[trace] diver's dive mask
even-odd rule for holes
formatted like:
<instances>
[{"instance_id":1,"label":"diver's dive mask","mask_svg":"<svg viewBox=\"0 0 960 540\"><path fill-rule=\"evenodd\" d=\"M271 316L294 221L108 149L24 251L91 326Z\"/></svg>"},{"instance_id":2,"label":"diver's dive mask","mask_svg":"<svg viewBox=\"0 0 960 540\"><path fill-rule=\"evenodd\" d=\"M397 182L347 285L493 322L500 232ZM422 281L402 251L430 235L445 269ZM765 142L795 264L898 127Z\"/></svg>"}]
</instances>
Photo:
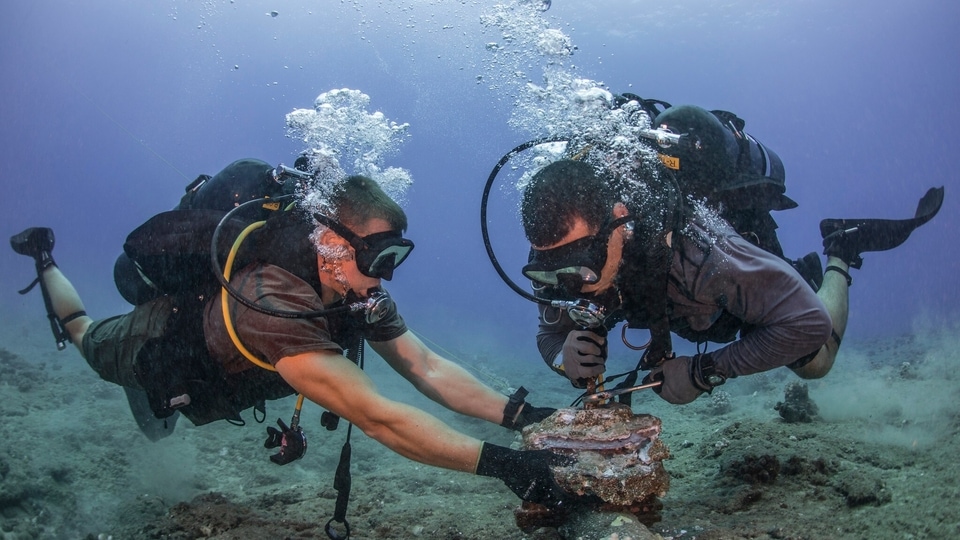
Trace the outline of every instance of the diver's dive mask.
<instances>
[{"instance_id":1,"label":"diver's dive mask","mask_svg":"<svg viewBox=\"0 0 960 540\"><path fill-rule=\"evenodd\" d=\"M536 287L551 287L557 289L569 297L579 297L583 286L598 283L600 279L602 269L606 262L609 239L615 229L635 219L630 216L625 216L606 222L596 235L587 236L551 249L539 250L531 249L528 264L523 267L522 272L524 276L532 280Z\"/></svg>"},{"instance_id":2,"label":"diver's dive mask","mask_svg":"<svg viewBox=\"0 0 960 540\"><path fill-rule=\"evenodd\" d=\"M414 247L412 240L404 239L399 231L388 231L372 234L362 237L352 231L340 222L317 213L315 219L349 242L354 249L356 261L359 271L369 277L391 281L394 269L400 265L408 256Z\"/></svg>"},{"instance_id":3,"label":"diver's dive mask","mask_svg":"<svg viewBox=\"0 0 960 540\"><path fill-rule=\"evenodd\" d=\"M582 293L583 286L600 282L602 267L606 264L609 239L615 229L635 220L632 216L625 216L606 222L596 235L587 236L555 248L546 250L531 250L530 261L522 270L523 274L533 281L534 287L542 297L551 297L550 305L564 311L578 326L586 328L600 328L612 310L619 306L619 293L614 286L594 294Z\"/></svg>"}]
</instances>

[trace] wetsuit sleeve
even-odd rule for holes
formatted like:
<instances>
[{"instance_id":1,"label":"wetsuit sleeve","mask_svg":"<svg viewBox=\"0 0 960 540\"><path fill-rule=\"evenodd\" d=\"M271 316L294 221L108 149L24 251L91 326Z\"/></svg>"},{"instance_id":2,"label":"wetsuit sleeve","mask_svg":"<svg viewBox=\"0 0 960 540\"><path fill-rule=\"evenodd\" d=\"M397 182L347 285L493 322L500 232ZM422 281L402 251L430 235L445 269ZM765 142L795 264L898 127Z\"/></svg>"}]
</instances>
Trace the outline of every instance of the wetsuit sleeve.
<instances>
[{"instance_id":1,"label":"wetsuit sleeve","mask_svg":"<svg viewBox=\"0 0 960 540\"><path fill-rule=\"evenodd\" d=\"M741 332L741 338L713 352L713 357L720 371L729 376L749 375L789 364L821 347L829 338L832 326L831 320L825 306L815 293L785 261L751 244L738 235L732 234L718 238L695 274L687 273L688 283L693 283L692 291L695 301L703 305L713 304L713 318L723 309L750 326L749 332ZM710 323L701 319L700 326Z\"/></svg>"},{"instance_id":2,"label":"wetsuit sleeve","mask_svg":"<svg viewBox=\"0 0 960 540\"><path fill-rule=\"evenodd\" d=\"M563 373L553 367L554 359L561 353L567 334L575 328L573 321L561 310L552 306L538 305L539 313L539 324L536 338L538 348L545 363L556 372Z\"/></svg>"}]
</instances>

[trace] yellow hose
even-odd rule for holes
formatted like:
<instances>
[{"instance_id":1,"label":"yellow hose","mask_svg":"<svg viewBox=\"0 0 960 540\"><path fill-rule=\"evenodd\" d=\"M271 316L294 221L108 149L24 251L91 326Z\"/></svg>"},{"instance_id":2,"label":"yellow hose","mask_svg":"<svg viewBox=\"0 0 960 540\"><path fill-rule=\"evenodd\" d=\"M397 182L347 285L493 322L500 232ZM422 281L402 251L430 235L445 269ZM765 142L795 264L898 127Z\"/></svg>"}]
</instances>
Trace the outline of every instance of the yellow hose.
<instances>
[{"instance_id":1,"label":"yellow hose","mask_svg":"<svg viewBox=\"0 0 960 540\"><path fill-rule=\"evenodd\" d=\"M276 368L270 364L258 358L244 346L237 335L230 316L228 305L229 292L222 286L221 293L221 308L227 332L238 351L248 360L260 368L276 372ZM242 243L251 232L263 226L267 221L259 221L248 225L238 236L234 242L228 255L223 274L225 281L229 282L234 261ZM304 398L299 392L291 428L296 429L299 422L299 417ZM288 208L292 208L293 202Z\"/></svg>"},{"instance_id":2,"label":"yellow hose","mask_svg":"<svg viewBox=\"0 0 960 540\"><path fill-rule=\"evenodd\" d=\"M275 367L252 354L243 344L237 335L231 319L228 307L229 292L223 287L221 293L221 307L226 329L228 334L236 347L243 356L254 364L264 369L272 371L276 371ZM230 250L223 272L225 280L229 282L232 271L232 267L240 246L247 236L253 231L263 226L266 221L259 221L249 225L239 234Z\"/></svg>"}]
</instances>

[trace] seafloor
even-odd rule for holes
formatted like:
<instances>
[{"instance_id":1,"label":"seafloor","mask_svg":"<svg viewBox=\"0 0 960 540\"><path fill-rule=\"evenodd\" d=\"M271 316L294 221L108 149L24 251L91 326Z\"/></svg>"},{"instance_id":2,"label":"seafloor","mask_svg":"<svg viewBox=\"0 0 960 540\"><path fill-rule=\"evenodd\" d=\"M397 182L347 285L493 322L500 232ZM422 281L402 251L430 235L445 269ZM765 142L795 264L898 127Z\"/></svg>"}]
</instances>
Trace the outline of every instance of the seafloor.
<instances>
[{"instance_id":1,"label":"seafloor","mask_svg":"<svg viewBox=\"0 0 960 540\"><path fill-rule=\"evenodd\" d=\"M820 412L808 422L784 423L775 407L795 377L786 370L731 381L721 391L685 407L671 407L650 394L636 397L633 410L653 414L663 419L663 437L673 456L666 464L673 481L663 503L662 520L649 529L664 538L734 539L909 538L960 538L960 332L951 327L859 343L852 336L845 342L836 369L825 379L808 382L808 392ZM100 381L74 351L57 353L39 321L31 330L6 330L0 345L0 529L3 539L137 538L210 539L324 538L323 526L334 511L333 476L346 429L329 433L319 426L320 409L311 405L302 414L310 445L305 459L283 467L272 464L263 446L265 426L250 419L244 428L221 423L197 428L182 420L173 436L152 444L134 426L121 388ZM422 466L394 455L359 433L353 435L353 488L348 514L355 539L557 539L560 533L548 528L525 534L515 527L512 511L519 501L499 481ZM573 389L549 378L538 360L514 362L510 372L492 373L491 362L480 356L464 354L465 363L493 385L527 385L536 405L567 406ZM504 445L514 442L513 432L445 412L415 393L371 354L367 367L385 394L429 409L461 431ZM292 400L268 403L268 426L292 413ZM614 532L607 538L627 538Z\"/></svg>"}]
</instances>

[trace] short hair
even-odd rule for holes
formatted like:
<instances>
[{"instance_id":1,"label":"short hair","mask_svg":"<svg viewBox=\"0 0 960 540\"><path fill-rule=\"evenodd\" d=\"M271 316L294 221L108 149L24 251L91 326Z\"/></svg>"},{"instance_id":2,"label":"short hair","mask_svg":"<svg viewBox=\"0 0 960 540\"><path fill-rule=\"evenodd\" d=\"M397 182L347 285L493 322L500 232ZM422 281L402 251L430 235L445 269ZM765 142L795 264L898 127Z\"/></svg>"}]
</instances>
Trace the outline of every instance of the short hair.
<instances>
[{"instance_id":1,"label":"short hair","mask_svg":"<svg viewBox=\"0 0 960 540\"><path fill-rule=\"evenodd\" d=\"M337 220L349 227L360 227L372 219L382 219L388 222L392 230L406 231L407 227L407 216L401 207L385 193L377 182L368 177L360 175L354 175L346 178L334 187L330 199L331 207L335 209Z\"/></svg>"},{"instance_id":2,"label":"short hair","mask_svg":"<svg viewBox=\"0 0 960 540\"><path fill-rule=\"evenodd\" d=\"M609 183L598 176L594 168L586 163L567 159L563 159L549 164L536 173L524 190L520 206L521 218L527 239L533 246L547 246L557 243L571 231L574 218L580 217L592 228L599 228L610 216L616 201Z\"/></svg>"}]
</instances>

